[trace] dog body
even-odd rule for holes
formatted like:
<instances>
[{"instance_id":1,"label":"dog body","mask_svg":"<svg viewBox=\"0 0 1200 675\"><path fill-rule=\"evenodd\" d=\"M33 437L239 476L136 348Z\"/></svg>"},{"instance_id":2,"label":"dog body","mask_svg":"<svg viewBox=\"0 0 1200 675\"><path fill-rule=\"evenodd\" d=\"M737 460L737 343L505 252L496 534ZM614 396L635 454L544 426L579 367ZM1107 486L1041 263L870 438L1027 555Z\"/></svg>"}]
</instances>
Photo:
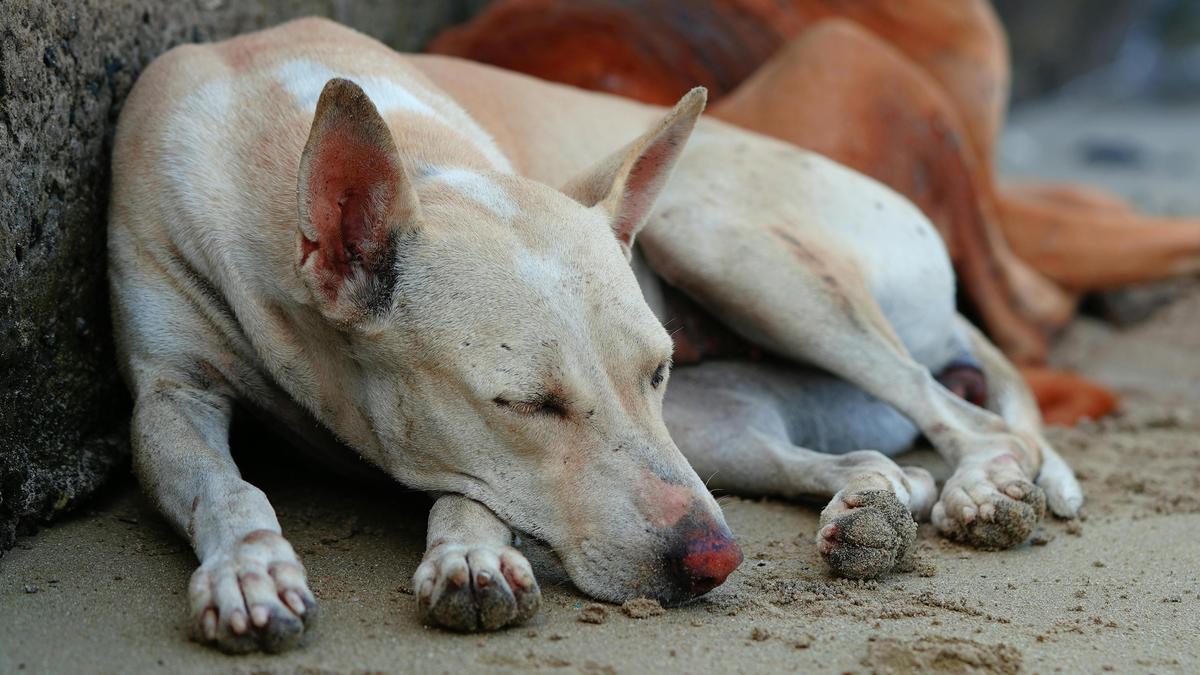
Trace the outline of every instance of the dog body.
<instances>
[{"instance_id":1,"label":"dog body","mask_svg":"<svg viewBox=\"0 0 1200 675\"><path fill-rule=\"evenodd\" d=\"M141 77L122 112L115 144L110 239L112 300L122 368L135 397L133 436L136 472L167 517L190 539L201 562L190 586L194 625L201 638L228 650L283 649L299 641L315 607L300 565L263 493L241 479L228 451L227 430L234 401L247 403L336 453L350 448L406 485L440 495L430 515L429 550L414 579L420 610L429 621L460 629L495 628L524 620L538 608L538 588L525 558L510 546L514 529L553 547L576 584L594 596L618 601L643 595L674 603L715 587L742 559L717 506L672 441L660 415L672 342L643 299L627 260L632 242L703 107L703 91L692 92L667 117L596 156L599 163L558 190L518 176L492 138L454 102L389 49L336 25L310 19L213 45L181 47L160 58Z\"/></svg>"},{"instance_id":2,"label":"dog body","mask_svg":"<svg viewBox=\"0 0 1200 675\"><path fill-rule=\"evenodd\" d=\"M879 183L799 148L707 119L701 120L638 244L645 267L638 275L649 303L670 329L686 330L689 318L674 315L662 287L680 290L706 313L769 356L761 360L721 359L677 368L666 400L665 419L679 446L709 486L743 493L833 497L823 514L817 545L835 572L850 576L873 576L904 563L913 535L903 511L931 519L944 534L987 548L1005 548L1026 541L1047 504L1057 516L1074 517L1083 498L1072 472L1044 439L1035 402L1011 364L954 309L954 278L943 243L927 220L909 201ZM654 107L582 92L478 64L435 56L418 56L411 62L454 95L507 148L522 147L512 155L522 173L543 179L578 171L579 159L662 113ZM908 447L918 434L923 434L955 469L939 494L927 471L897 466L888 456ZM567 136L562 130L577 128L586 119L591 133Z\"/></svg>"},{"instance_id":3,"label":"dog body","mask_svg":"<svg viewBox=\"0 0 1200 675\"><path fill-rule=\"evenodd\" d=\"M225 439L233 400L248 402L291 427L316 440L331 430L330 453L348 446L407 485L440 495L430 515L429 550L413 581L426 619L458 629L489 629L522 621L537 609L537 587L525 559L509 545L515 530L549 542L581 590L611 601L648 594L669 602L700 594L720 582L742 559L696 470L715 486L746 493L829 496L817 545L835 572L866 578L904 564L913 542L913 516L930 515L943 533L986 546L1011 546L1027 538L1041 512L1043 487L1056 514L1073 516L1083 500L1072 474L1041 437L1036 407L1003 356L954 312L954 278L937 233L910 203L872 180L789 145L706 120L684 150L701 104L691 95L670 112L449 59L405 56L326 20L303 20L219 44L173 50L144 73L122 113L115 149L110 248L114 319L125 374L135 395L135 469L164 512L189 537L201 561L190 590L194 621L203 638L229 650L294 645L314 607L302 570L263 494L239 478ZM901 451L922 432L956 469L939 497L928 472L901 468L879 451ZM715 333L686 331L690 354L663 400L671 341L661 323L693 319L732 334L730 349L709 349ZM934 375L985 405L974 406L942 385Z\"/></svg>"}]
</instances>

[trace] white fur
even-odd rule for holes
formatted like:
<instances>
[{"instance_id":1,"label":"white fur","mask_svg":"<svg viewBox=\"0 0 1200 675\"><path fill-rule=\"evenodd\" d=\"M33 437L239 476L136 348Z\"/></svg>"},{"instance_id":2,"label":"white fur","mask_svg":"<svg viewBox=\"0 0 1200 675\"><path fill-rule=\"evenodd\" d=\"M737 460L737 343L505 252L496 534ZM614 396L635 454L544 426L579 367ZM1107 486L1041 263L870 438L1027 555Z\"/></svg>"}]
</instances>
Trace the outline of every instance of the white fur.
<instances>
[{"instance_id":1,"label":"white fur","mask_svg":"<svg viewBox=\"0 0 1200 675\"><path fill-rule=\"evenodd\" d=\"M518 211L517 206L505 188L481 173L464 168L443 168L435 170L430 174L429 179L445 184L462 197L482 206L503 221L511 221Z\"/></svg>"},{"instance_id":2,"label":"white fur","mask_svg":"<svg viewBox=\"0 0 1200 675\"><path fill-rule=\"evenodd\" d=\"M276 77L295 99L297 106L310 111L314 111L322 89L331 78L340 77L353 80L366 92L381 114L399 111L425 116L437 120L441 117L434 108L410 89L391 79L374 75L352 75L334 70L320 63L306 59L294 59L281 64L276 71Z\"/></svg>"},{"instance_id":3,"label":"white fur","mask_svg":"<svg viewBox=\"0 0 1200 675\"><path fill-rule=\"evenodd\" d=\"M293 97L297 106L310 111L314 110L322 89L331 78L338 77L352 80L364 90L382 115L399 112L421 116L441 124L450 126L467 137L484 155L497 171L512 172L511 164L495 143L494 139L459 106L449 99L412 82L402 84L389 77L375 74L354 74L333 68L309 59L293 59L283 63L275 71L276 78Z\"/></svg>"},{"instance_id":4,"label":"white fur","mask_svg":"<svg viewBox=\"0 0 1200 675\"><path fill-rule=\"evenodd\" d=\"M180 205L180 215L192 223L204 238L220 236L219 232L203 229L202 224L214 217L224 219L236 217L240 207L239 193L234 182L235 175L226 168L233 161L222 126L229 116L235 101L232 82L219 79L204 83L178 103L178 109L188 111L188 115L169 118L160 142L163 172L172 195ZM214 199L214 195L232 195L226 198ZM213 161L212 154L217 154L220 161Z\"/></svg>"},{"instance_id":5,"label":"white fur","mask_svg":"<svg viewBox=\"0 0 1200 675\"><path fill-rule=\"evenodd\" d=\"M527 599L537 584L510 572L524 568L520 554L501 545L517 529L552 545L582 590L614 601L645 595L680 599L694 590L664 558L695 537L736 550L715 501L668 436L661 420L661 389L645 385L670 342L643 302L636 281L601 212L515 174L492 138L451 97L439 92L403 59L332 23L309 19L223 43L179 48L149 66L125 102L114 145L109 242L118 351L136 400L133 424L135 467L164 514L188 537L202 563L193 581L192 620L202 638L228 649L268 645L245 622L256 615L296 638L311 595L265 494L242 479L226 445L235 400L274 415L301 443L333 433L337 453L356 453L410 488L454 496L430 525L431 537L465 539L432 552L424 579L444 580L449 569L508 573L509 589ZM378 236L392 246L399 272L392 276L358 258L329 265L336 242L318 237L319 256L308 255L299 200L321 196L298 176L306 161L359 162L362 145L345 141L365 123L372 131L357 139L390 154L382 132L391 133L398 162L415 170L382 197L421 215L342 235ZM614 172L606 157L624 146L626 172L652 147L678 152L700 113L702 96L692 95L677 109L594 157L591 180L622 186L629 176ZM330 78L356 81L375 106L326 107L320 134L312 134L314 111ZM431 614L432 620L461 629L494 628L528 617L524 611L478 626L463 614ZM288 580L255 578L274 563L293 572ZM486 610L480 596L454 597L455 604ZM615 201L652 199L658 191L631 191ZM327 155L313 150L323 143L343 144ZM594 541L585 552L579 542L580 528ZM370 181L347 171L359 190ZM258 575L237 576L246 565Z\"/></svg>"}]
</instances>

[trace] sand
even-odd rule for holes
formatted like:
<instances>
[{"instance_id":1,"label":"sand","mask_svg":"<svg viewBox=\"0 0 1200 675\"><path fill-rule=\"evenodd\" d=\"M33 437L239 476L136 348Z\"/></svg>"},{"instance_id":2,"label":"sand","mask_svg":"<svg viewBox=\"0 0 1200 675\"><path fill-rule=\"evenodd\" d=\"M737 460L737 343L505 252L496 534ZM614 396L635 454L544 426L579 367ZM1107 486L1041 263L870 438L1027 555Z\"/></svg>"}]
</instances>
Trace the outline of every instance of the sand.
<instances>
[{"instance_id":1,"label":"sand","mask_svg":"<svg viewBox=\"0 0 1200 675\"><path fill-rule=\"evenodd\" d=\"M282 656L229 657L185 639L186 582L196 562L128 479L75 516L20 543L0 560L0 672L508 672L911 672L1200 672L1200 283L1189 290L1146 322L1121 330L1087 318L1074 323L1054 358L1117 387L1126 396L1120 416L1076 429L1053 429L1049 436L1078 471L1087 496L1085 521L1044 520L1029 544L1003 552L983 552L940 538L925 524L917 532L913 571L873 581L836 580L826 572L816 553L817 508L811 505L723 496L722 505L747 559L727 583L693 605L659 613L594 603L574 590L550 565L539 563L545 606L529 625L495 634L465 636L422 627L416 620L410 579L422 551L426 500L396 488L335 484L319 473L258 461L246 472L276 504L286 533L304 559L321 606L321 624L308 647ZM1200 195L1192 194L1200 172L1200 141L1183 113L1073 105L1046 106L1017 119L1016 150L1006 154L1009 172L1096 174L1152 209L1200 213ZM1082 168L1071 161L1072 143L1099 128L1128 139L1131 127L1149 136L1137 167ZM905 458L945 476L945 466L927 449Z\"/></svg>"}]
</instances>

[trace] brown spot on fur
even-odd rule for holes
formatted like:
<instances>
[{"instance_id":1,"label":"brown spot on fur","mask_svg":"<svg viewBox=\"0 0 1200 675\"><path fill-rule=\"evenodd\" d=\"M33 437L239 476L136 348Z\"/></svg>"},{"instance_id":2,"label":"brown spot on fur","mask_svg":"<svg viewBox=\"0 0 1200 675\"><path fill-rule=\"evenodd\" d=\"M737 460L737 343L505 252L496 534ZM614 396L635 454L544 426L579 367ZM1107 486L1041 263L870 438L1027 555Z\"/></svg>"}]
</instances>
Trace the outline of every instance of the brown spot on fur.
<instances>
[{"instance_id":1,"label":"brown spot on fur","mask_svg":"<svg viewBox=\"0 0 1200 675\"><path fill-rule=\"evenodd\" d=\"M195 515L201 502L201 498L197 495L192 501L190 509L190 513L186 528L186 532L190 540L195 537Z\"/></svg>"},{"instance_id":2,"label":"brown spot on fur","mask_svg":"<svg viewBox=\"0 0 1200 675\"><path fill-rule=\"evenodd\" d=\"M239 72L244 71L252 66L257 56L270 49L272 45L269 40L265 40L253 33L239 39L226 42L218 47L227 65L232 69Z\"/></svg>"},{"instance_id":3,"label":"brown spot on fur","mask_svg":"<svg viewBox=\"0 0 1200 675\"><path fill-rule=\"evenodd\" d=\"M841 314L863 333L875 333L883 337L902 350L903 344L879 309L857 267L812 243L798 238L782 226L772 226L767 230L786 245L797 260L806 270L815 276Z\"/></svg>"},{"instance_id":4,"label":"brown spot on fur","mask_svg":"<svg viewBox=\"0 0 1200 675\"><path fill-rule=\"evenodd\" d=\"M652 526L665 529L676 527L683 518L692 512L695 502L692 490L686 485L677 484L664 479L649 470L643 469L641 473L641 487L637 490L638 498L638 507Z\"/></svg>"},{"instance_id":5,"label":"brown spot on fur","mask_svg":"<svg viewBox=\"0 0 1200 675\"><path fill-rule=\"evenodd\" d=\"M277 533L265 529L261 529L250 532L242 538L241 542L247 544L260 543L278 536Z\"/></svg>"}]
</instances>

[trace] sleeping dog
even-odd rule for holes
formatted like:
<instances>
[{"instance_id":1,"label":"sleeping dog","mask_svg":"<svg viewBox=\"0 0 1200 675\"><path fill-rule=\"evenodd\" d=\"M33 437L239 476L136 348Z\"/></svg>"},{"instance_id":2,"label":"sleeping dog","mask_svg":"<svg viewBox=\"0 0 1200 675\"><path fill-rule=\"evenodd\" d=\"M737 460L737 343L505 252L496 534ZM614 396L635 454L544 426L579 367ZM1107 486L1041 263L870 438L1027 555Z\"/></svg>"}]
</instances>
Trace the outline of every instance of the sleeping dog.
<instances>
[{"instance_id":1,"label":"sleeping dog","mask_svg":"<svg viewBox=\"0 0 1200 675\"><path fill-rule=\"evenodd\" d=\"M434 493L426 554L414 577L419 612L427 621L461 630L493 629L523 621L536 612L540 595L530 565L511 544L517 532L547 543L581 591L613 602L644 595L675 604L721 584L743 557L694 466L717 486L748 493L830 496L817 544L835 573L871 577L906 563L917 517L930 513L943 533L989 547L1011 546L1026 539L1045 506L1071 516L1083 500L1069 470L1041 437L1036 409L1003 357L953 312L953 277L937 234L910 204L867 178L789 146L706 120L685 150L703 106L704 92L694 90L668 111L592 95L449 59L406 57L339 25L310 18L212 45L175 48L146 69L124 107L116 135L109 243L114 319L122 370L133 392L135 470L165 515L188 537L201 563L189 586L192 623L199 638L227 650L284 649L300 642L317 609L301 566L263 493L239 477L226 434L235 401L284 424L323 454L356 453L408 486ZM884 453L902 450L921 432L957 467L939 498L927 472L897 467ZM671 375L672 349L688 364ZM683 326L674 344L663 323Z\"/></svg>"}]
</instances>

